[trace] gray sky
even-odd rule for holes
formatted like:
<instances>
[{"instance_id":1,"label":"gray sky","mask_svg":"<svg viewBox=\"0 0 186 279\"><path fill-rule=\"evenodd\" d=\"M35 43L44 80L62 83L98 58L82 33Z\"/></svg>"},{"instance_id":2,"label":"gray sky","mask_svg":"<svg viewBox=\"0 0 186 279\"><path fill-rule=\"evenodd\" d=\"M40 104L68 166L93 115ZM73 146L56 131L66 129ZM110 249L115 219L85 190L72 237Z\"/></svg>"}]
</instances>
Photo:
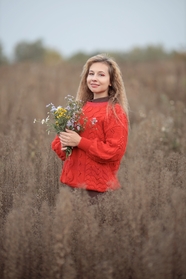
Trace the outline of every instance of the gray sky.
<instances>
[{"instance_id":1,"label":"gray sky","mask_svg":"<svg viewBox=\"0 0 186 279\"><path fill-rule=\"evenodd\" d=\"M2 42L5 54L10 55L16 43L25 40L31 42L40 38L43 39L44 45L56 49L63 55L68 56L78 51L92 52L93 51L109 51L116 50L125 51L130 49L135 46L145 46L151 44L162 44L168 50L186 48L186 0L83 0L0 0L0 41Z\"/></svg>"}]
</instances>

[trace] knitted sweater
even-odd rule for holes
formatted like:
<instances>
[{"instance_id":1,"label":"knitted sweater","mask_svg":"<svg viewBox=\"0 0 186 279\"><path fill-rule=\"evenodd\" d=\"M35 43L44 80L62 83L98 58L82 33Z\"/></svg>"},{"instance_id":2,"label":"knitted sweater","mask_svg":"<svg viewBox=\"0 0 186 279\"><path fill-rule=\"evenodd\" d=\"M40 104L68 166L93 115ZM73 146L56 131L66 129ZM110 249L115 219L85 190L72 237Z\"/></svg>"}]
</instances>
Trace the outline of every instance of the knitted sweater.
<instances>
[{"instance_id":1,"label":"knitted sweater","mask_svg":"<svg viewBox=\"0 0 186 279\"><path fill-rule=\"evenodd\" d=\"M104 192L110 189L114 190L120 187L117 177L117 172L119 168L121 160L125 152L126 148L128 133L128 121L119 103L115 105L115 110L118 117L115 116L112 109L108 110L107 109L108 102L103 102L99 103L95 102L87 102L84 107L84 113L86 118L88 119L85 130L80 134L81 138L79 145L73 148L71 156L66 159L65 152L61 150L61 145L59 137L57 135L52 143L52 148L64 162L60 179L62 183L66 184L72 187L83 188L100 192ZM95 117L97 121L94 125L91 122Z\"/></svg>"}]
</instances>

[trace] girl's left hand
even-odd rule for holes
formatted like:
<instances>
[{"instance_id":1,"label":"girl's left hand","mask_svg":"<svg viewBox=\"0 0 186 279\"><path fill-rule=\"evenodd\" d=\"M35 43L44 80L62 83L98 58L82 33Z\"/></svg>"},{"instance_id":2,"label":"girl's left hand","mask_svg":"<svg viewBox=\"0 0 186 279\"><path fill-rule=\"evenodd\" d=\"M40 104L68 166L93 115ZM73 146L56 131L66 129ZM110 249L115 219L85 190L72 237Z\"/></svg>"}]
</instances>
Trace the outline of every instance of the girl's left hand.
<instances>
[{"instance_id":1,"label":"girl's left hand","mask_svg":"<svg viewBox=\"0 0 186 279\"><path fill-rule=\"evenodd\" d=\"M64 149L67 145L68 146L74 147L78 145L81 139L80 135L74 131L67 129L66 128L66 132L60 132L59 136L61 143Z\"/></svg>"}]
</instances>

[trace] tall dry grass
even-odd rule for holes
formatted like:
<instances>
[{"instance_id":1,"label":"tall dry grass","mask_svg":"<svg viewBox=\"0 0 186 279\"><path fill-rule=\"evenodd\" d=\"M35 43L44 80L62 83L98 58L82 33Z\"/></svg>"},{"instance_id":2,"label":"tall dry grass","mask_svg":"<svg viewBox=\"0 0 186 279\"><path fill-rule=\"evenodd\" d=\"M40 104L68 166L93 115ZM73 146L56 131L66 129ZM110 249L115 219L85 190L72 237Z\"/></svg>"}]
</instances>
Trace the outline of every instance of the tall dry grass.
<instances>
[{"instance_id":1,"label":"tall dry grass","mask_svg":"<svg viewBox=\"0 0 186 279\"><path fill-rule=\"evenodd\" d=\"M131 127L127 151L120 168L119 177L122 186L120 190L107 193L99 197L97 202L92 204L84 191L79 190L72 192L58 181L62 164L51 150L50 145L54 135L47 136L44 127L33 123L33 118L44 118L46 114L45 105L51 102L57 105L63 103L65 94L75 95L82 66L65 63L51 67L37 64L22 64L0 67L0 227L0 279L34 278L121 279L137 279L186 278L186 137L186 69L183 61L169 61L165 62L120 64L130 104Z\"/></svg>"}]
</instances>

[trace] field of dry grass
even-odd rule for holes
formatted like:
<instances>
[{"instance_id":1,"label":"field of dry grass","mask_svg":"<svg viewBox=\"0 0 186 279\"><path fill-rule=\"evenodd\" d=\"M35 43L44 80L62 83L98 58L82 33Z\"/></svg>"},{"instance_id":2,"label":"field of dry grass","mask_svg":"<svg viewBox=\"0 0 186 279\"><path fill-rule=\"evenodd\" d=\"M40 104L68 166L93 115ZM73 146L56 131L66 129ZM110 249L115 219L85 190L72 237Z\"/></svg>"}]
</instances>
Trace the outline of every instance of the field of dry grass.
<instances>
[{"instance_id":1,"label":"field of dry grass","mask_svg":"<svg viewBox=\"0 0 186 279\"><path fill-rule=\"evenodd\" d=\"M127 151L120 168L119 175L122 187L118 191L106 193L98 199L98 203L90 205L88 196L82 191L70 192L58 182L62 163L51 150L50 145L54 135L48 136L43 125L33 124L33 118L44 118L46 114L46 104L63 105L65 94L75 95L79 82L82 65L63 62L58 65L48 66L36 64L19 64L0 67L0 258L0 279L42 278L47 279L61 278L75 279L186 279L186 132L186 69L184 61L176 60L165 61L140 63L126 63L120 64L130 105L130 132Z\"/></svg>"}]
</instances>

